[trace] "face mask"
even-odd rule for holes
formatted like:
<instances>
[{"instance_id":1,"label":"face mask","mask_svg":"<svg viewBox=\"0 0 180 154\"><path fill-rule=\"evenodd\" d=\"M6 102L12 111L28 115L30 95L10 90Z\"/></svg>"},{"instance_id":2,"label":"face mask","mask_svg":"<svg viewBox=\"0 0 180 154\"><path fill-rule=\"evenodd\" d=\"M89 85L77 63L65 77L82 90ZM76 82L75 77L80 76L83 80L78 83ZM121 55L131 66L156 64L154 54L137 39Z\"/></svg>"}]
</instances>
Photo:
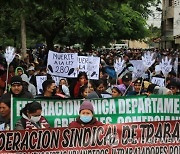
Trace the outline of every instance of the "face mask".
<instances>
[{"instance_id":1,"label":"face mask","mask_svg":"<svg viewBox=\"0 0 180 154\"><path fill-rule=\"evenodd\" d=\"M36 116L31 116L31 121L35 123L39 121L41 117L42 116L38 116L34 117Z\"/></svg>"},{"instance_id":2,"label":"face mask","mask_svg":"<svg viewBox=\"0 0 180 154\"><path fill-rule=\"evenodd\" d=\"M92 116L87 116L81 115L80 118L81 121L85 123L87 123L91 121L92 120Z\"/></svg>"},{"instance_id":3,"label":"face mask","mask_svg":"<svg viewBox=\"0 0 180 154\"><path fill-rule=\"evenodd\" d=\"M133 69L133 67L130 67L127 69L131 72L133 72L134 67Z\"/></svg>"}]
</instances>

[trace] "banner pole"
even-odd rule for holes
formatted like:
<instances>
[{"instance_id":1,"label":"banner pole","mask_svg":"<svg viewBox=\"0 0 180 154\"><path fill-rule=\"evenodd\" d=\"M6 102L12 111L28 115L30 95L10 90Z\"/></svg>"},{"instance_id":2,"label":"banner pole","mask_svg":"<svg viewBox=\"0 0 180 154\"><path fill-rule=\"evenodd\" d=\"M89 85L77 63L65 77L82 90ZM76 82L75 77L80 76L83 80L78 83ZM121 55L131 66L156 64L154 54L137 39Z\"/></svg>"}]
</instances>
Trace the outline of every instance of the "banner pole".
<instances>
[{"instance_id":1,"label":"banner pole","mask_svg":"<svg viewBox=\"0 0 180 154\"><path fill-rule=\"evenodd\" d=\"M131 82L124 93L123 94L122 96L125 96L126 93L130 87L133 81L131 81Z\"/></svg>"},{"instance_id":2,"label":"banner pole","mask_svg":"<svg viewBox=\"0 0 180 154\"><path fill-rule=\"evenodd\" d=\"M144 78L142 78L141 86L138 94L140 95L142 89L143 81L144 83Z\"/></svg>"},{"instance_id":3,"label":"banner pole","mask_svg":"<svg viewBox=\"0 0 180 154\"><path fill-rule=\"evenodd\" d=\"M6 83L5 90L7 93L8 81L8 75L9 69L9 65L8 63L7 69L6 78Z\"/></svg>"},{"instance_id":4,"label":"banner pole","mask_svg":"<svg viewBox=\"0 0 180 154\"><path fill-rule=\"evenodd\" d=\"M11 115L10 126L10 130L13 130L13 98L11 93Z\"/></svg>"}]
</instances>

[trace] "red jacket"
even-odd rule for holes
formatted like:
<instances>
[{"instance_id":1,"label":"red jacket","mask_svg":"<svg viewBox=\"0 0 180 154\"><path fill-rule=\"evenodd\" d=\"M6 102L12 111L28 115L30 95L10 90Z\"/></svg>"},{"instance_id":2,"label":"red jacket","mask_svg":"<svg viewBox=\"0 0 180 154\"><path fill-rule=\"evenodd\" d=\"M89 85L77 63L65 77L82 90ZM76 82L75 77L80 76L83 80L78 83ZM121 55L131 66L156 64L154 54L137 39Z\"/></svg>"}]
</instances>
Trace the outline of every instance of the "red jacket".
<instances>
[{"instance_id":1,"label":"red jacket","mask_svg":"<svg viewBox=\"0 0 180 154\"><path fill-rule=\"evenodd\" d=\"M79 117L75 120L77 121L74 121L69 124L69 128L77 128L88 127L99 126L103 126L104 124L103 123L99 121L94 117L93 118L90 123L83 123L80 119L80 117Z\"/></svg>"},{"instance_id":2,"label":"red jacket","mask_svg":"<svg viewBox=\"0 0 180 154\"><path fill-rule=\"evenodd\" d=\"M81 85L80 81L77 81L77 82L74 88L74 97L77 98L79 94L80 87L83 86L83 85ZM87 81L85 81L84 86L86 84L89 82Z\"/></svg>"}]
</instances>

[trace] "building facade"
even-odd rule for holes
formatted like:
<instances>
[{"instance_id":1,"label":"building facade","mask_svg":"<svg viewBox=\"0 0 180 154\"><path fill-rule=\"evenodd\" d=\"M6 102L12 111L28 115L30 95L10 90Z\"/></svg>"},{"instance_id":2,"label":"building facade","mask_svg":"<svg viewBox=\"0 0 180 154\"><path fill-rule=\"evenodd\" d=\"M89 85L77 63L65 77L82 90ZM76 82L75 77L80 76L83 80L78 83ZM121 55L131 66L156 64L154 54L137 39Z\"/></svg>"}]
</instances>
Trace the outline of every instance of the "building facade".
<instances>
[{"instance_id":1,"label":"building facade","mask_svg":"<svg viewBox=\"0 0 180 154\"><path fill-rule=\"evenodd\" d=\"M175 49L180 48L180 0L163 0L162 3L162 20L161 25L162 29L161 44L161 48L167 49L168 48L173 48Z\"/></svg>"}]
</instances>

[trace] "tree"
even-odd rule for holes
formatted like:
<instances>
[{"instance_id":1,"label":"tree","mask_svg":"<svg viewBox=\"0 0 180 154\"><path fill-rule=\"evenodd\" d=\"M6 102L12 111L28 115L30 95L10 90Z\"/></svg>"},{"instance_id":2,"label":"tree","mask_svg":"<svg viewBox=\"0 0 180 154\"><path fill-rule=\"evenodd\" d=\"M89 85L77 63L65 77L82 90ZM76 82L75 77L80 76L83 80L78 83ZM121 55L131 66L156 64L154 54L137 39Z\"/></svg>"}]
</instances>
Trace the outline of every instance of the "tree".
<instances>
[{"instance_id":1,"label":"tree","mask_svg":"<svg viewBox=\"0 0 180 154\"><path fill-rule=\"evenodd\" d=\"M137 0L138 1L130 0L108 0L110 1L98 0L85 1L83 0L65 0L67 1L57 0L40 1L34 0L18 0L11 2L3 0L4 4L8 5L7 9L3 6L3 10L10 9L13 13L11 21L15 20L20 21L20 16L23 14L26 24L28 30L27 32L27 36L33 36L32 34L34 33L36 37L41 35L46 41L48 49L53 49L53 45L55 40L57 40L66 45L71 45L75 43L79 43L83 44L86 51L91 50L92 45L99 46L107 44L113 40L124 39L140 39L146 36L147 32L146 22L146 18L149 12L148 8L150 4L155 2L157 0L143 0L145 1ZM20 22L15 25L17 30ZM8 19L4 19L6 23Z\"/></svg>"}]
</instances>

